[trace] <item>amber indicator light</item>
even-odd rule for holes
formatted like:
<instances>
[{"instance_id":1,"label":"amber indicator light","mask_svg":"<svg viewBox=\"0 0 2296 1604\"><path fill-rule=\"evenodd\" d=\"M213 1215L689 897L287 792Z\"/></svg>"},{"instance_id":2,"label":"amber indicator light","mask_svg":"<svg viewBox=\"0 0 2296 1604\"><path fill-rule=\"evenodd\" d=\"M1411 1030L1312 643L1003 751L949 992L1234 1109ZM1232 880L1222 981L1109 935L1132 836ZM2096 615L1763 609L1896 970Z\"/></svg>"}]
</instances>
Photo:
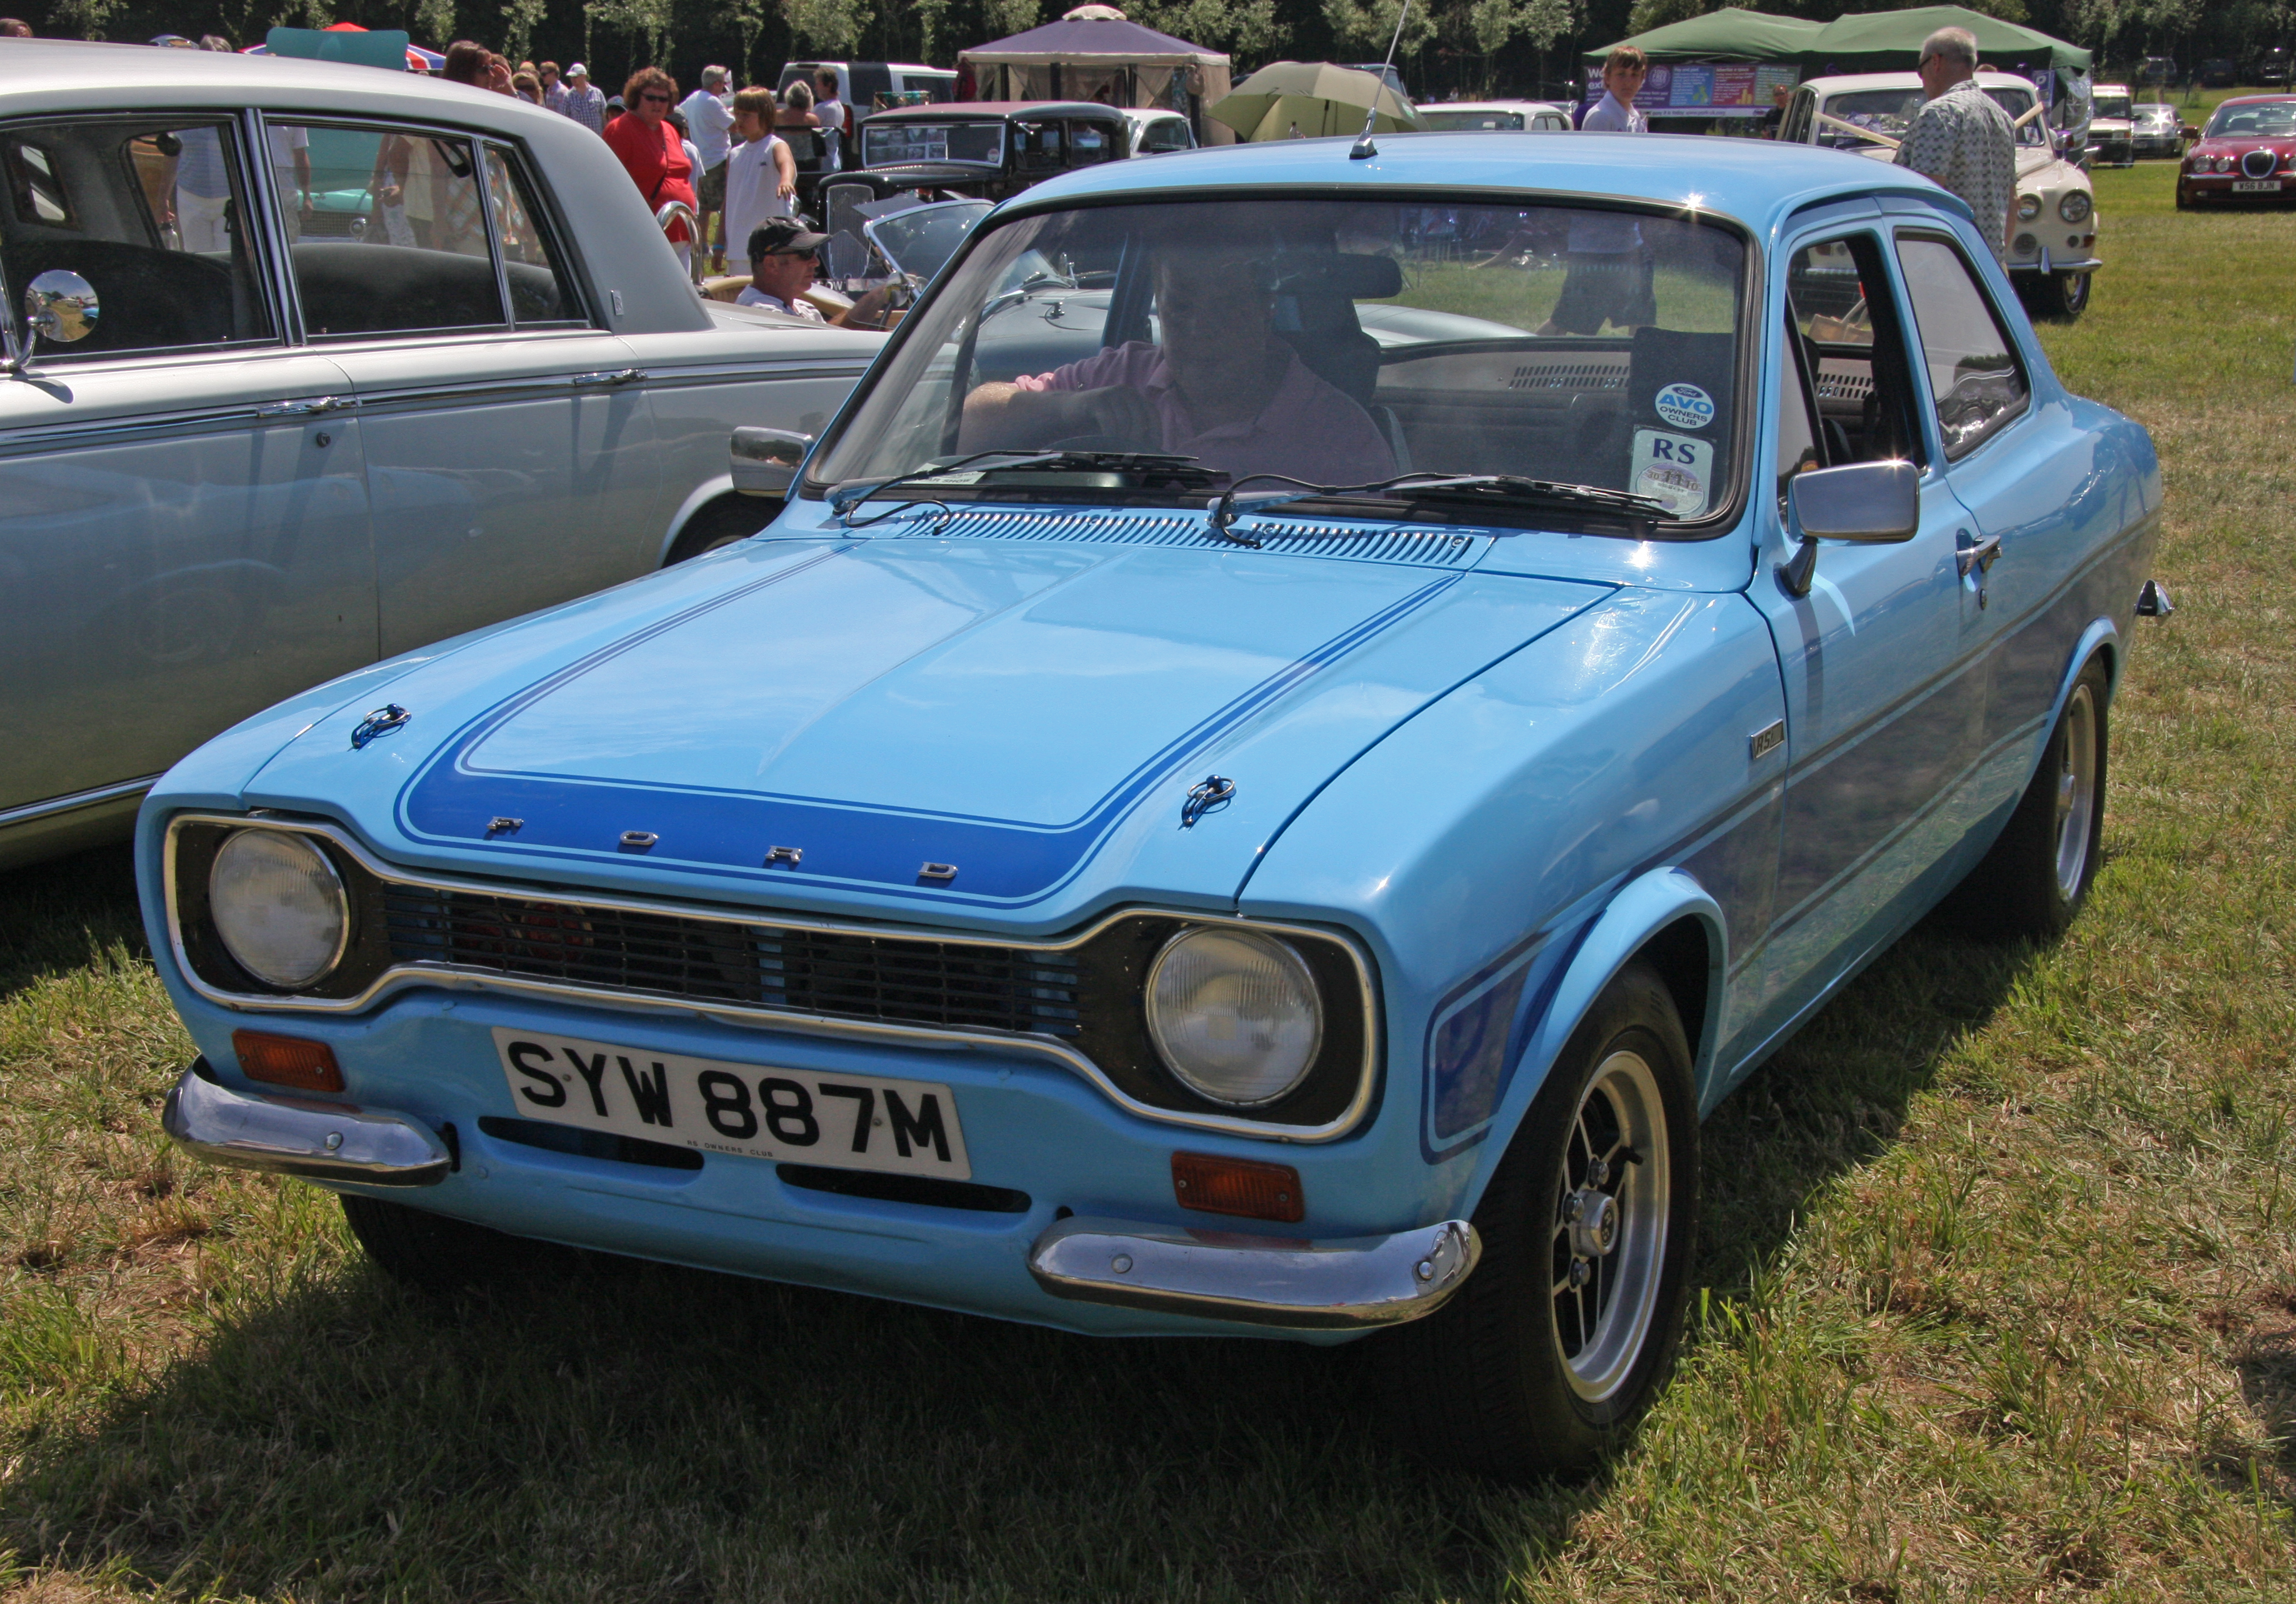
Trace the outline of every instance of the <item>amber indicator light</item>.
<instances>
[{"instance_id":1,"label":"amber indicator light","mask_svg":"<svg viewBox=\"0 0 2296 1604\"><path fill-rule=\"evenodd\" d=\"M324 1042L245 1030L233 1032L233 1046L242 1070L251 1080L304 1090L339 1092L345 1090L345 1082L330 1046Z\"/></svg>"},{"instance_id":2,"label":"amber indicator light","mask_svg":"<svg viewBox=\"0 0 2296 1604\"><path fill-rule=\"evenodd\" d=\"M1176 1152L1171 1158L1176 1198L1183 1207L1218 1213L1290 1223L1304 1219L1304 1199L1298 1172L1292 1166L1207 1155Z\"/></svg>"}]
</instances>

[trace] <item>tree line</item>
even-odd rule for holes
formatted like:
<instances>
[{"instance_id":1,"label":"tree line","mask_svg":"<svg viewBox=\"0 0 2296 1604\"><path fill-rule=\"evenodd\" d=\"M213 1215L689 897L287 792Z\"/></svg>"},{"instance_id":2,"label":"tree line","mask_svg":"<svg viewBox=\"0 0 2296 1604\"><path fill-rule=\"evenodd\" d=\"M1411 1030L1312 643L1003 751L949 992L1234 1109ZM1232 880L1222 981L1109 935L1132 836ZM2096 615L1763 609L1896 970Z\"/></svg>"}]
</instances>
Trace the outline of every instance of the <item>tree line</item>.
<instances>
[{"instance_id":1,"label":"tree line","mask_svg":"<svg viewBox=\"0 0 2296 1604\"><path fill-rule=\"evenodd\" d=\"M1074 0L14 0L17 10L44 36L139 41L163 32L221 35L238 45L258 42L273 25L322 27L338 21L408 30L417 43L439 48L457 38L475 38L513 59L586 60L610 94L639 65L664 65L686 86L707 62L731 66L738 82L771 81L791 57L914 61L950 66L959 50L1056 19ZM1414 0L1398 59L1411 91L1423 99L1490 94L1564 95L1582 52L1644 29L1713 10L1722 0ZM2296 38L2295 0L1969 0L1974 8L2087 45L2119 63L2148 54L2175 54L2184 67L2207 56L2244 58L2255 49ZM1396 26L1400 0L1117 0L1132 20L1236 56L1239 70L1274 59L1372 60L1382 56ZM1821 19L1884 6L1805 0L1753 0L1757 10Z\"/></svg>"}]
</instances>

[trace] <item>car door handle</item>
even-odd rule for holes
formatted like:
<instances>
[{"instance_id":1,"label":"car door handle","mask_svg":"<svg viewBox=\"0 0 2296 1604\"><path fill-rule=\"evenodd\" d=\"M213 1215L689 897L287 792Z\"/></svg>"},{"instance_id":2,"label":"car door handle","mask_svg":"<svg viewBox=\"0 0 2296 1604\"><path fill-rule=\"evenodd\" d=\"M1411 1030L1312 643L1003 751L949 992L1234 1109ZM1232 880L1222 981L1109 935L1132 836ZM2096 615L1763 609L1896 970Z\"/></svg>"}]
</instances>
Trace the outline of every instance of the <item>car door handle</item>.
<instances>
[{"instance_id":1,"label":"car door handle","mask_svg":"<svg viewBox=\"0 0 2296 1604\"><path fill-rule=\"evenodd\" d=\"M324 396L308 399L268 403L257 407L258 417L296 417L317 415L349 408L357 406L357 399L332 396Z\"/></svg>"},{"instance_id":2,"label":"car door handle","mask_svg":"<svg viewBox=\"0 0 2296 1604\"><path fill-rule=\"evenodd\" d=\"M1997 535L1980 539L1973 539L1966 530L1959 532L1956 555L1959 575L1964 579L1974 570L1987 572L2002 554L2001 540Z\"/></svg>"},{"instance_id":3,"label":"car door handle","mask_svg":"<svg viewBox=\"0 0 2296 1604\"><path fill-rule=\"evenodd\" d=\"M647 376L644 370L633 367L619 370L592 372L573 375L572 383L578 386L591 387L617 386L642 380Z\"/></svg>"}]
</instances>

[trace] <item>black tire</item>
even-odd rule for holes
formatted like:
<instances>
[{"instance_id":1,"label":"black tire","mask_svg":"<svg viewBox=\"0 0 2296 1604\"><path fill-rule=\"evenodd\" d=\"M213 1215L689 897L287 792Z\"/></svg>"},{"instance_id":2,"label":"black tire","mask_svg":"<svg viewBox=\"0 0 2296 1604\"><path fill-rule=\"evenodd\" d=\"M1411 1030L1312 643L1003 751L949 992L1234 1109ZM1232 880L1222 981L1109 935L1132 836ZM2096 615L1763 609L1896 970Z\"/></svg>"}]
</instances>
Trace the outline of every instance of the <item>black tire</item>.
<instances>
[{"instance_id":1,"label":"black tire","mask_svg":"<svg viewBox=\"0 0 2296 1604\"><path fill-rule=\"evenodd\" d=\"M2183 183L2179 182L2175 187L2175 206L2178 211L2187 211L2195 209Z\"/></svg>"},{"instance_id":2,"label":"black tire","mask_svg":"<svg viewBox=\"0 0 2296 1604\"><path fill-rule=\"evenodd\" d=\"M2020 281L2020 293L2030 314L2035 317L2070 319L2078 318L2088 305L2091 291L2091 275L2061 270L2040 276L2028 276Z\"/></svg>"},{"instance_id":3,"label":"black tire","mask_svg":"<svg viewBox=\"0 0 2296 1604\"><path fill-rule=\"evenodd\" d=\"M2108 675L2102 658L2092 657L2076 680L2027 789L1991 849L1956 891L1958 910L1976 934L1996 941L2051 941L2062 934L2080 910L2098 868L2107 786L2109 748Z\"/></svg>"},{"instance_id":4,"label":"black tire","mask_svg":"<svg viewBox=\"0 0 2296 1604\"><path fill-rule=\"evenodd\" d=\"M1431 1317L1383 1335L1382 1399L1395 1435L1406 1448L1432 1463L1512 1481L1586 1476L1628 1438L1670 1376L1681 1336L1699 1208L1699 1123L1687 1043L1670 995L1654 970L1638 961L1619 974L1573 1034L1505 1153L1473 1218L1484 1248L1480 1263L1459 1294ZM1591 1190L1607 1195L1615 1209L1613 1246L1583 1255L1565 1214ZM1621 1127L1643 1130L1645 1152L1606 1176L1593 1166L1589 1148Z\"/></svg>"},{"instance_id":5,"label":"black tire","mask_svg":"<svg viewBox=\"0 0 2296 1604\"><path fill-rule=\"evenodd\" d=\"M780 501L767 497L750 496L735 493L717 498L696 510L677 536L663 565L676 564L754 535L774 521L783 508Z\"/></svg>"},{"instance_id":6,"label":"black tire","mask_svg":"<svg viewBox=\"0 0 2296 1604\"><path fill-rule=\"evenodd\" d=\"M339 1197L348 1226L371 1259L396 1281L424 1292L444 1293L496 1280L545 1247L488 1228L390 1201L343 1193Z\"/></svg>"}]
</instances>

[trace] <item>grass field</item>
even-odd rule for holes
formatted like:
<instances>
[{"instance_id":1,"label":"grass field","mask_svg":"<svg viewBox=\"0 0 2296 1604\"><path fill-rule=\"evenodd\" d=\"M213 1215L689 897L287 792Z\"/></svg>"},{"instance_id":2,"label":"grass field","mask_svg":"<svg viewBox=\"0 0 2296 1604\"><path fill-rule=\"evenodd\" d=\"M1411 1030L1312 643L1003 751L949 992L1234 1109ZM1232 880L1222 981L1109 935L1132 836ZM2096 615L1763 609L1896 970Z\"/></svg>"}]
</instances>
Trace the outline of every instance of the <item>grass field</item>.
<instances>
[{"instance_id":1,"label":"grass field","mask_svg":"<svg viewBox=\"0 0 2296 1604\"><path fill-rule=\"evenodd\" d=\"M2085 917L2055 949L1997 952L1924 927L1863 978L1710 1123L1708 1235L1685 1371L1635 1447L1594 1485L1521 1492L1433 1476L1383 1451L1362 1410L1359 1356L1243 1342L1106 1344L830 1295L539 1253L528 1278L447 1308L401 1295L363 1263L322 1193L178 1162L157 1129L160 1093L188 1050L143 952L124 853L0 877L0 1599L527 1600L1603 1600L2252 1599L2296 1596L2296 852L2288 802L2296 770L2296 553L2289 539L2296 216L2175 215L2166 162L2097 175L2106 270L2086 320L2043 334L2064 377L2147 423L2166 460L2171 522L2158 566L2182 610L2142 634L2117 708L2106 864Z\"/></svg>"}]
</instances>

